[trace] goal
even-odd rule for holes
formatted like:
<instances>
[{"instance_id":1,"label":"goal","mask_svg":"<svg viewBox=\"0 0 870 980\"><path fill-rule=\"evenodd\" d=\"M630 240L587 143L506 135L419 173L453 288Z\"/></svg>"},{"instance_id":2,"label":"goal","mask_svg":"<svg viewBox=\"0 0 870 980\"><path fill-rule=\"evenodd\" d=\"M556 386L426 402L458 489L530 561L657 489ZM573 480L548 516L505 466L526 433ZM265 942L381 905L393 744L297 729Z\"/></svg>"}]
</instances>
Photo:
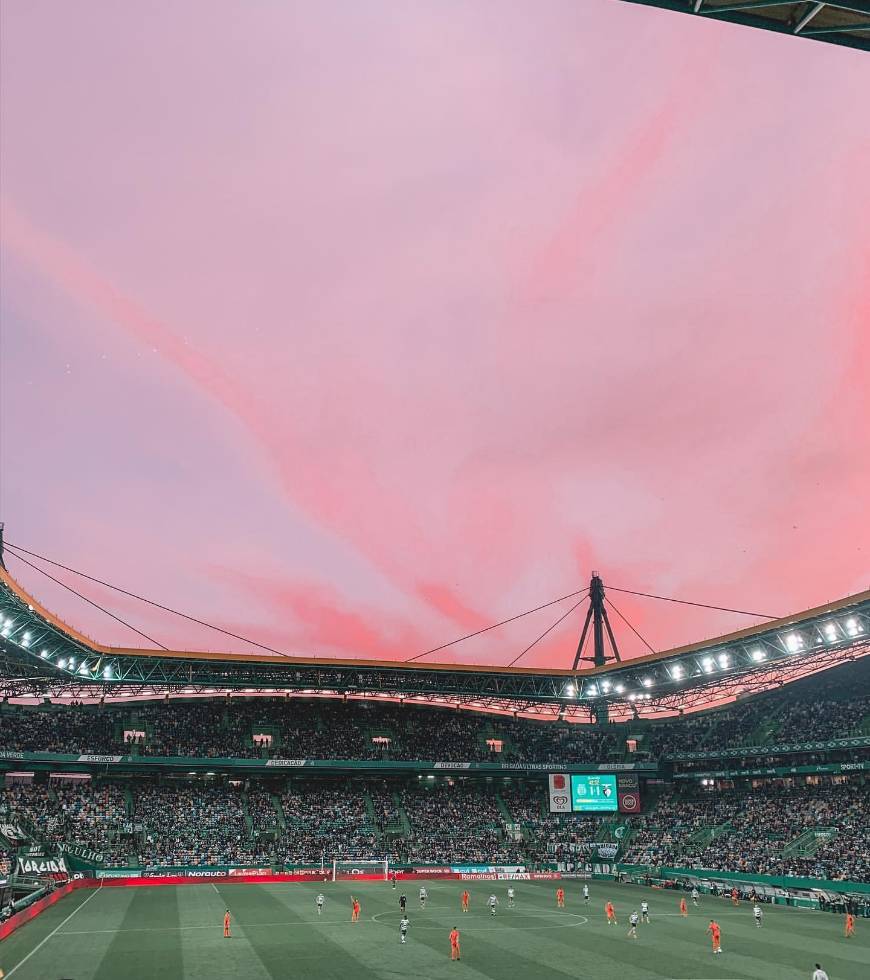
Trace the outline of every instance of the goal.
<instances>
[{"instance_id":1,"label":"goal","mask_svg":"<svg viewBox=\"0 0 870 980\"><path fill-rule=\"evenodd\" d=\"M388 881L390 870L388 859L346 860L334 859L332 863L332 880L348 880L357 877L376 877Z\"/></svg>"}]
</instances>

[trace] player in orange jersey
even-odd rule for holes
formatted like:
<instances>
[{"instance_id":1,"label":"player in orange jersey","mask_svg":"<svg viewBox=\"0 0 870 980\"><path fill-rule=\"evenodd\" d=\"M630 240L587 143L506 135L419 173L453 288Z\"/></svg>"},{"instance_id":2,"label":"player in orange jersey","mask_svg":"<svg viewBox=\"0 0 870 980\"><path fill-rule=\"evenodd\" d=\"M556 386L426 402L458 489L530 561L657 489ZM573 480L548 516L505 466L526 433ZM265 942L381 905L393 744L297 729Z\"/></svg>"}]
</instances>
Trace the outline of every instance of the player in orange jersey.
<instances>
[{"instance_id":1,"label":"player in orange jersey","mask_svg":"<svg viewBox=\"0 0 870 980\"><path fill-rule=\"evenodd\" d=\"M736 906L739 905L739 895L735 886L731 891L731 898L732 904Z\"/></svg>"},{"instance_id":2,"label":"player in orange jersey","mask_svg":"<svg viewBox=\"0 0 870 980\"><path fill-rule=\"evenodd\" d=\"M847 911L845 923L845 938L851 937L854 935L855 919L854 915L850 912Z\"/></svg>"},{"instance_id":3,"label":"player in orange jersey","mask_svg":"<svg viewBox=\"0 0 870 980\"><path fill-rule=\"evenodd\" d=\"M451 960L461 960L460 949L460 934L457 928L454 926L449 935L451 947Z\"/></svg>"},{"instance_id":4,"label":"player in orange jersey","mask_svg":"<svg viewBox=\"0 0 870 980\"><path fill-rule=\"evenodd\" d=\"M461 895L461 902L462 912L469 912L469 906L470 894L466 888Z\"/></svg>"},{"instance_id":5,"label":"player in orange jersey","mask_svg":"<svg viewBox=\"0 0 870 980\"><path fill-rule=\"evenodd\" d=\"M711 919L707 931L711 936L713 952L715 954L719 954L722 952L721 945L721 929L718 923Z\"/></svg>"},{"instance_id":6,"label":"player in orange jersey","mask_svg":"<svg viewBox=\"0 0 870 980\"><path fill-rule=\"evenodd\" d=\"M556 892L557 908L565 908L564 893L564 889L560 886Z\"/></svg>"},{"instance_id":7,"label":"player in orange jersey","mask_svg":"<svg viewBox=\"0 0 870 980\"><path fill-rule=\"evenodd\" d=\"M231 938L230 922L231 922L230 910L227 908L224 916L223 929L223 934L224 938Z\"/></svg>"},{"instance_id":8,"label":"player in orange jersey","mask_svg":"<svg viewBox=\"0 0 870 980\"><path fill-rule=\"evenodd\" d=\"M687 904L685 898L680 898L680 912L681 916L685 917L688 915L687 908Z\"/></svg>"},{"instance_id":9,"label":"player in orange jersey","mask_svg":"<svg viewBox=\"0 0 870 980\"><path fill-rule=\"evenodd\" d=\"M610 901L608 901L605 906L605 910L607 918L607 925L619 925L616 919L614 907Z\"/></svg>"},{"instance_id":10,"label":"player in orange jersey","mask_svg":"<svg viewBox=\"0 0 870 980\"><path fill-rule=\"evenodd\" d=\"M359 901L355 898L351 896L352 904L352 922L358 922L360 914L360 905Z\"/></svg>"}]
</instances>

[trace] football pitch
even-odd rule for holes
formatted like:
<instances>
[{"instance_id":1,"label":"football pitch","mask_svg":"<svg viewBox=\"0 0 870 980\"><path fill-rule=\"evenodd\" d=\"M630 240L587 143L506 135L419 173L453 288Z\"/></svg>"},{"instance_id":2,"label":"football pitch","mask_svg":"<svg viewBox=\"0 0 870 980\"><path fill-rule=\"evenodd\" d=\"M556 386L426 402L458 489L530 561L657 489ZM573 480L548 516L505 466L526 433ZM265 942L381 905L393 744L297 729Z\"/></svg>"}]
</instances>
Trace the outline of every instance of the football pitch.
<instances>
[{"instance_id":1,"label":"football pitch","mask_svg":"<svg viewBox=\"0 0 870 980\"><path fill-rule=\"evenodd\" d=\"M678 914L679 893L591 881L589 906L583 904L581 882L565 880L566 909L556 909L555 882L515 882L516 908L508 908L507 882L471 882L470 913L460 912L461 881L429 881L426 909L420 909L417 882L400 883L395 891L387 882L231 884L222 881L195 885L128 888L114 887L74 892L0 944L0 964L8 980L131 980L188 978L250 980L286 978L361 980L408 978L595 978L599 980L809 980L817 960L834 980L865 980L870 962L870 925L860 919L853 939L844 940L842 916L764 905L763 928L756 929L748 903L734 909L729 902L706 895L685 919ZM651 924L638 926L638 940L628 939L628 915L644 899L650 903ZM409 940L400 944L398 896L404 891L408 898ZM722 925L722 954L714 956L705 929L712 916ZM461 962L451 962L449 933L454 924L461 932ZM619 927L607 927L603 907L608 898L615 904ZM232 910L232 939L222 938L224 909ZM350 895L361 901L361 921L350 922ZM315 896L322 890L327 900L321 917L316 914ZM485 906L491 892L500 900L495 918Z\"/></svg>"}]
</instances>

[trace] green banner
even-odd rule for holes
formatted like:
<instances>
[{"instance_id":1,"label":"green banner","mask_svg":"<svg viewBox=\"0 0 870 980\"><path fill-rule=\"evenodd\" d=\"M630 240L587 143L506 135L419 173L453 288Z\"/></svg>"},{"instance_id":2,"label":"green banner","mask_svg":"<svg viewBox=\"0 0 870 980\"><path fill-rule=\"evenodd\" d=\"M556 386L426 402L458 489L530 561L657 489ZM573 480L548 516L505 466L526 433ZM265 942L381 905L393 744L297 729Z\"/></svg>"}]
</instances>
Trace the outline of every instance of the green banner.
<instances>
[{"instance_id":1,"label":"green banner","mask_svg":"<svg viewBox=\"0 0 870 980\"><path fill-rule=\"evenodd\" d=\"M467 772L492 774L566 772L637 772L654 774L659 770L656 762L574 764L558 763L522 763L370 760L251 758L214 758L120 755L35 753L0 751L0 766L5 762L38 766L69 771L95 767L109 771L180 769L191 771L222 769L238 769L268 773L308 771L398 772L440 772L454 774Z\"/></svg>"},{"instance_id":2,"label":"green banner","mask_svg":"<svg viewBox=\"0 0 870 980\"><path fill-rule=\"evenodd\" d=\"M780 743L774 743L762 745L744 746L714 750L671 753L664 757L670 761L685 761L760 755L790 754L811 751L832 751L840 749L861 748L870 747L870 736L855 736L843 738L812 741Z\"/></svg>"},{"instance_id":3,"label":"green banner","mask_svg":"<svg viewBox=\"0 0 870 980\"><path fill-rule=\"evenodd\" d=\"M766 776L781 777L795 775L824 774L846 774L852 772L870 771L870 762L852 762L848 763L835 763L788 767L761 767L749 769L731 770L724 769L681 773L674 773L673 778L677 780L690 780L706 778L732 778Z\"/></svg>"}]
</instances>

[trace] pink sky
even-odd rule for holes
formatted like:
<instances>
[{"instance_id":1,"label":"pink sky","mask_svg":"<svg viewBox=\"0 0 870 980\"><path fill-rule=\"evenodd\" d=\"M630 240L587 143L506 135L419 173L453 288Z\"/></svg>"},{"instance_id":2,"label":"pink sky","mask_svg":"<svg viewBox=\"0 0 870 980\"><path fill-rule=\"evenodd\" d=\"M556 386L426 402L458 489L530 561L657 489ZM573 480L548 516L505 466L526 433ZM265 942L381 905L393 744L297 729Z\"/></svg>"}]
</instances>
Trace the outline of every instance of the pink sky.
<instances>
[{"instance_id":1,"label":"pink sky","mask_svg":"<svg viewBox=\"0 0 870 980\"><path fill-rule=\"evenodd\" d=\"M2 4L2 454L1 514L11 540L290 653L402 658L586 584L594 567L613 585L781 615L868 587L870 235L870 58L863 53L606 0L550 2L162 2L146 4L14 2ZM658 650L750 624L751 620L611 595ZM129 633L8 558L9 569L59 614L106 642L134 643ZM456 648L453 657L506 664L561 613L553 609ZM216 634L113 600L114 609L171 647L238 648ZM582 621L576 613L520 663L568 666ZM643 651L624 629L624 653Z\"/></svg>"}]
</instances>

